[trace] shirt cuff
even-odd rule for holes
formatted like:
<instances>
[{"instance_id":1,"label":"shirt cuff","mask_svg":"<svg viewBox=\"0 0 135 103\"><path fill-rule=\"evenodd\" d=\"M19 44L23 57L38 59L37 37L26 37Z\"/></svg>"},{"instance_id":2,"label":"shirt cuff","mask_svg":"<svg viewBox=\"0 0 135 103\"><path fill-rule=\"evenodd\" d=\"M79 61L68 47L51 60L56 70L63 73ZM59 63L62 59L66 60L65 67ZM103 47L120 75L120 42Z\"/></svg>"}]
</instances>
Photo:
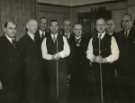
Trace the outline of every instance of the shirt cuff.
<instances>
[{"instance_id":1,"label":"shirt cuff","mask_svg":"<svg viewBox=\"0 0 135 103\"><path fill-rule=\"evenodd\" d=\"M60 58L64 58L65 56L64 52L60 52L58 53L60 57Z\"/></svg>"}]
</instances>

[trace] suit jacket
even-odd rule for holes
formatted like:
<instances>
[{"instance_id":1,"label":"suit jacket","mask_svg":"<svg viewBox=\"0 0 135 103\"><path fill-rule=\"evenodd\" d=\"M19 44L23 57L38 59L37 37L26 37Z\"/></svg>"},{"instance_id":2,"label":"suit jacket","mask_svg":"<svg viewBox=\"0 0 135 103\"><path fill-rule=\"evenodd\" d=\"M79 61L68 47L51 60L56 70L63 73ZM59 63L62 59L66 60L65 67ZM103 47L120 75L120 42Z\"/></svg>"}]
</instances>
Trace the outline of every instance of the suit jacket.
<instances>
[{"instance_id":1,"label":"suit jacket","mask_svg":"<svg viewBox=\"0 0 135 103\"><path fill-rule=\"evenodd\" d=\"M70 32L71 33L69 38L66 37L64 33L65 33L64 30L65 29L60 29L59 33L67 38L67 39L69 43L73 35L73 34L74 33Z\"/></svg>"},{"instance_id":2,"label":"suit jacket","mask_svg":"<svg viewBox=\"0 0 135 103\"><path fill-rule=\"evenodd\" d=\"M40 34L39 29L36 33L35 37L36 43L40 48L41 50L41 46L43 39L49 35L49 31L47 29L45 32L45 36L41 37L40 38Z\"/></svg>"},{"instance_id":3,"label":"suit jacket","mask_svg":"<svg viewBox=\"0 0 135 103\"><path fill-rule=\"evenodd\" d=\"M26 103L28 102L29 103L37 103L37 102L39 103L39 97L41 96L39 91L40 91L39 89L41 85L42 81L41 82L42 64L40 55L40 51L37 45L36 46L36 42L31 39L28 35L27 33L19 42L18 45L22 56L25 64L24 63L25 67L25 81L26 97Z\"/></svg>"},{"instance_id":4,"label":"suit jacket","mask_svg":"<svg viewBox=\"0 0 135 103\"><path fill-rule=\"evenodd\" d=\"M117 40L120 51L120 55L119 64L117 64L121 67L119 67L120 69L120 73L126 75L134 75L135 71L134 69L135 65L134 61L135 55L134 57L135 49L135 34L134 36L135 32L135 30L133 27L130 31L129 36L127 37L124 36L124 31L119 32L118 35L115 35L116 39Z\"/></svg>"},{"instance_id":5,"label":"suit jacket","mask_svg":"<svg viewBox=\"0 0 135 103\"><path fill-rule=\"evenodd\" d=\"M0 91L0 102L3 103L16 103L21 102L21 97L23 93L22 90L23 92L23 81L24 77L23 73L24 71L23 66L23 62L20 54L17 47L14 47L13 44L11 44L5 36L4 36L0 38L0 80L1 80L3 85L3 89L1 90Z\"/></svg>"},{"instance_id":6,"label":"suit jacket","mask_svg":"<svg viewBox=\"0 0 135 103\"><path fill-rule=\"evenodd\" d=\"M83 37L81 39L80 46L76 46L76 43L75 38L73 35L72 38L71 37L70 42L71 54L69 59L70 61L69 65L71 69L70 68L71 78L72 76L71 81L71 85L74 84L78 86L84 83L84 79L88 78L87 77L88 69L88 62L86 58L86 51L88 44L88 39Z\"/></svg>"},{"instance_id":7,"label":"suit jacket","mask_svg":"<svg viewBox=\"0 0 135 103\"><path fill-rule=\"evenodd\" d=\"M42 76L44 83L44 87L47 86L49 86L49 85L48 81L49 83L48 70L43 68L47 68L47 64L45 60L43 59L42 58L41 46L44 39L44 38L49 36L49 32L51 32L47 29L46 28L45 35L46 36L40 37L40 33L39 29L36 33L35 38L35 42L37 46L39 51L40 57L42 60L42 69L43 67L42 72L43 76L42 74L43 78ZM47 88L49 87L45 87Z\"/></svg>"}]
</instances>

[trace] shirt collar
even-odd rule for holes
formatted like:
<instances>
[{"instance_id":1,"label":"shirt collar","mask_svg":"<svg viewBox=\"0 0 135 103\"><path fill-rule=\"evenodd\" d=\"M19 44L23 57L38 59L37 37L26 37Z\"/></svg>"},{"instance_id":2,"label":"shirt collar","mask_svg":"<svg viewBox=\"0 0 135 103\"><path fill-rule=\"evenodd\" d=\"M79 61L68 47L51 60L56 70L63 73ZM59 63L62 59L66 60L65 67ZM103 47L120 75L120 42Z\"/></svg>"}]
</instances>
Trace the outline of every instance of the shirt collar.
<instances>
[{"instance_id":1,"label":"shirt collar","mask_svg":"<svg viewBox=\"0 0 135 103\"><path fill-rule=\"evenodd\" d=\"M69 39L71 35L70 31L69 33L64 32L66 33L63 34Z\"/></svg>"},{"instance_id":2,"label":"shirt collar","mask_svg":"<svg viewBox=\"0 0 135 103\"><path fill-rule=\"evenodd\" d=\"M35 35L30 32L27 32L28 36L33 40L35 40Z\"/></svg>"},{"instance_id":3,"label":"shirt collar","mask_svg":"<svg viewBox=\"0 0 135 103\"><path fill-rule=\"evenodd\" d=\"M106 33L107 32L102 32L104 33L98 33L98 38L101 37L99 38L103 39Z\"/></svg>"},{"instance_id":4,"label":"shirt collar","mask_svg":"<svg viewBox=\"0 0 135 103\"><path fill-rule=\"evenodd\" d=\"M77 37L76 35L75 38L76 39L78 39L76 40L81 39L82 36Z\"/></svg>"},{"instance_id":5,"label":"shirt collar","mask_svg":"<svg viewBox=\"0 0 135 103\"><path fill-rule=\"evenodd\" d=\"M45 36L45 31L39 30L40 37Z\"/></svg>"},{"instance_id":6,"label":"shirt collar","mask_svg":"<svg viewBox=\"0 0 135 103\"><path fill-rule=\"evenodd\" d=\"M11 38L7 35L5 35L9 42L12 44L13 42L12 38Z\"/></svg>"},{"instance_id":7,"label":"shirt collar","mask_svg":"<svg viewBox=\"0 0 135 103\"><path fill-rule=\"evenodd\" d=\"M55 35L55 39L56 37L57 39L58 33L55 34L51 34L52 39Z\"/></svg>"}]
</instances>

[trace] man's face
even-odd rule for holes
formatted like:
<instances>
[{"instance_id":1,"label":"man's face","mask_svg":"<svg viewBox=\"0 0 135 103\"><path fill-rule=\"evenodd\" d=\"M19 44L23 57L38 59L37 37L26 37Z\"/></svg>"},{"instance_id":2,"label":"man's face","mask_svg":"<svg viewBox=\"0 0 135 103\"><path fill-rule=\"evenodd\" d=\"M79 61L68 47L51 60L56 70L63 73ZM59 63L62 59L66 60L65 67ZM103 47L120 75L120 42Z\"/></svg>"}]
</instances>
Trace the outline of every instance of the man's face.
<instances>
[{"instance_id":1,"label":"man's face","mask_svg":"<svg viewBox=\"0 0 135 103\"><path fill-rule=\"evenodd\" d=\"M10 22L6 25L8 26L4 28L5 34L9 37L15 39L16 37L16 25L14 23Z\"/></svg>"},{"instance_id":2,"label":"man's face","mask_svg":"<svg viewBox=\"0 0 135 103\"><path fill-rule=\"evenodd\" d=\"M69 21L64 21L64 31L67 33L71 32L71 22Z\"/></svg>"},{"instance_id":3,"label":"man's face","mask_svg":"<svg viewBox=\"0 0 135 103\"><path fill-rule=\"evenodd\" d=\"M36 33L38 28L38 24L37 21L33 20L31 20L28 24L27 28L29 32L33 33L34 35Z\"/></svg>"},{"instance_id":4,"label":"man's face","mask_svg":"<svg viewBox=\"0 0 135 103\"><path fill-rule=\"evenodd\" d=\"M45 31L45 30L47 26L47 19L43 18L40 20L40 22L39 26L40 30Z\"/></svg>"},{"instance_id":5,"label":"man's face","mask_svg":"<svg viewBox=\"0 0 135 103\"><path fill-rule=\"evenodd\" d=\"M113 20L108 20L107 23L107 32L109 33L113 33L115 30L115 24Z\"/></svg>"},{"instance_id":6,"label":"man's face","mask_svg":"<svg viewBox=\"0 0 135 103\"><path fill-rule=\"evenodd\" d=\"M131 17L129 15L125 15L122 20L122 28L125 30L127 30L131 28L132 26L132 22L133 24Z\"/></svg>"},{"instance_id":7,"label":"man's face","mask_svg":"<svg viewBox=\"0 0 135 103\"><path fill-rule=\"evenodd\" d=\"M96 29L98 33L102 33L105 32L106 27L106 23L105 20L101 18L102 19L98 19L96 22Z\"/></svg>"},{"instance_id":8,"label":"man's face","mask_svg":"<svg viewBox=\"0 0 135 103\"><path fill-rule=\"evenodd\" d=\"M76 24L75 26L74 24L74 27L73 31L76 37L78 37L82 35L82 25L80 24Z\"/></svg>"},{"instance_id":9,"label":"man's face","mask_svg":"<svg viewBox=\"0 0 135 103\"><path fill-rule=\"evenodd\" d=\"M50 29L52 34L54 34L58 33L59 26L57 21L53 21L55 22L51 22Z\"/></svg>"}]
</instances>

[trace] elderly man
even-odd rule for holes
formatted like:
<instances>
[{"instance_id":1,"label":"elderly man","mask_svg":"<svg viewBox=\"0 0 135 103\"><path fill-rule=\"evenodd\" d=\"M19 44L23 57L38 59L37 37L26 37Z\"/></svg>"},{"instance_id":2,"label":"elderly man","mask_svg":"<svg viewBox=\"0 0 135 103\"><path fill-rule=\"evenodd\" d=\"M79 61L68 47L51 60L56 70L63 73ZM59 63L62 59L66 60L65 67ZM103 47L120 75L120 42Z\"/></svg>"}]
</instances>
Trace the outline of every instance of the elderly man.
<instances>
[{"instance_id":1,"label":"elderly man","mask_svg":"<svg viewBox=\"0 0 135 103\"><path fill-rule=\"evenodd\" d=\"M122 19L121 26L122 26L122 30L116 37L118 40L119 47L121 51L120 61L119 63L120 69L119 67L120 71L120 74L123 75L134 75L135 71L134 68L135 66L133 61L134 61L135 44L135 30L133 26L133 19L131 15L129 14L125 14Z\"/></svg>"},{"instance_id":2,"label":"elderly man","mask_svg":"<svg viewBox=\"0 0 135 103\"><path fill-rule=\"evenodd\" d=\"M36 20L32 19L31 19L27 22L26 27L27 30L25 36L20 39L19 44L19 48L21 53L23 57L25 69L25 80L26 78L25 82L26 96L26 101L24 102L29 103L40 103L41 97L40 99L41 95L40 93L41 79L41 72L42 66L41 61L40 50L36 44L35 39L35 35L37 31L38 27L38 24Z\"/></svg>"},{"instance_id":3,"label":"elderly man","mask_svg":"<svg viewBox=\"0 0 135 103\"><path fill-rule=\"evenodd\" d=\"M123 97L122 102L127 102L134 103L135 101L134 96L135 98L135 88L134 90L135 86L134 83L135 65L134 59L135 57L134 55L135 51L135 28L133 26L133 19L131 15L129 14L124 14L122 17L122 23L121 21L122 30L119 34L119 35L115 36L117 37L118 44L120 49L120 58L118 63L119 71L119 80L120 88L118 88L122 91L119 92L121 97L122 95Z\"/></svg>"},{"instance_id":4,"label":"elderly man","mask_svg":"<svg viewBox=\"0 0 135 103\"><path fill-rule=\"evenodd\" d=\"M90 40L88 47L87 54L87 58L92 62L93 68L95 71L95 75L97 79L97 87L100 88L99 86L101 81L100 82L101 78L103 82L101 83L101 84L103 87L103 92L102 96L104 96L103 99L104 99L104 103L113 103L113 87L114 71L113 63L118 60L119 56L119 49L115 38L106 33L106 22L104 18L98 18L96 21L96 28L97 32ZM101 73L102 71L102 78L100 77ZM99 94L101 93L99 92L98 92ZM102 91L102 88L101 89ZM103 85L102 84L103 83Z\"/></svg>"},{"instance_id":5,"label":"elderly man","mask_svg":"<svg viewBox=\"0 0 135 103\"><path fill-rule=\"evenodd\" d=\"M88 67L88 63L86 58L86 54L85 52L87 48L88 43L88 39L84 37L83 32L82 33L83 29L83 28L81 24L77 23L73 26L73 37L71 39L70 45L71 51L71 55L69 59L70 59L69 63L71 76L71 86L70 84L71 89L70 93L71 97L71 99L76 100L76 102L83 99L82 96L83 98L85 94L84 94L86 87L86 79L88 71L87 72Z\"/></svg>"},{"instance_id":6,"label":"elderly man","mask_svg":"<svg viewBox=\"0 0 135 103\"><path fill-rule=\"evenodd\" d=\"M24 71L22 58L18 50L18 47L16 45L16 25L13 21L9 21L4 24L4 34L1 38L0 36L0 102L3 103L22 103L24 98L22 98L23 91L23 87Z\"/></svg>"}]
</instances>

